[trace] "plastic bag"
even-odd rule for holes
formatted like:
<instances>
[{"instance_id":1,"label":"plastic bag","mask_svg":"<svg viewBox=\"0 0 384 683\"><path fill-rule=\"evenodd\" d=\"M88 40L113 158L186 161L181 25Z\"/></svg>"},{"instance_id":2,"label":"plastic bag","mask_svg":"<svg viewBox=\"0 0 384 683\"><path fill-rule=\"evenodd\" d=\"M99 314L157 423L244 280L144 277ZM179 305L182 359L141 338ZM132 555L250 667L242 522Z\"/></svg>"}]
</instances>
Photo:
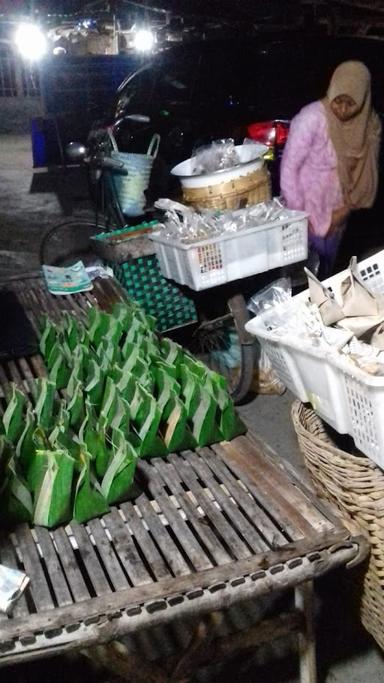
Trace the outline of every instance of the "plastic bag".
<instances>
[{"instance_id":1,"label":"plastic bag","mask_svg":"<svg viewBox=\"0 0 384 683\"><path fill-rule=\"evenodd\" d=\"M235 144L233 139L223 139L214 141L209 145L203 146L196 149L192 158L193 163L192 170L193 175L199 175L212 173L217 171L234 167L240 163L240 159L235 148Z\"/></svg>"},{"instance_id":2,"label":"plastic bag","mask_svg":"<svg viewBox=\"0 0 384 683\"><path fill-rule=\"evenodd\" d=\"M270 311L276 307L291 301L292 291L291 282L289 278L284 277L273 282L253 295L248 302L247 307L250 311L256 315L259 315L267 311ZM281 312L276 316L279 321L281 320Z\"/></svg>"}]
</instances>

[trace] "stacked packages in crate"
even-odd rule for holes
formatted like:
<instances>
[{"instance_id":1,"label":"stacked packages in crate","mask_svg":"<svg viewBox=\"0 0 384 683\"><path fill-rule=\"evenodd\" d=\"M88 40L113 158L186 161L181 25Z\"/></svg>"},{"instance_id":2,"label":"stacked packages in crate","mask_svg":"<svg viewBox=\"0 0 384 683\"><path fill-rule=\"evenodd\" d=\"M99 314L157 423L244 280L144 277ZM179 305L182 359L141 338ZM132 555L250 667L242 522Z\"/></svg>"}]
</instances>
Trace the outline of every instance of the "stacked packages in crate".
<instances>
[{"instance_id":1,"label":"stacked packages in crate","mask_svg":"<svg viewBox=\"0 0 384 683\"><path fill-rule=\"evenodd\" d=\"M0 457L1 479L0 518L3 524L24 521L50 527L75 519L82 522L106 512L110 505L135 494L134 476L138 458L164 456L173 451L192 448L231 438L245 431L226 389L225 380L188 354L171 340L159 338L154 331L155 321L133 302L116 304L111 314L90 307L87 320L80 322L66 314L58 324L44 318L40 342L40 347L47 369L48 377L36 379L31 396L14 386L0 425Z\"/></svg>"},{"instance_id":2,"label":"stacked packages in crate","mask_svg":"<svg viewBox=\"0 0 384 683\"><path fill-rule=\"evenodd\" d=\"M317 413L340 433L352 435L357 447L379 465L384 468L384 424L382 417L384 401L384 250L358 264L354 258L349 269L330 278L323 283L319 283L313 275L309 275L309 290L269 308L246 325L248 331L256 335L268 355L279 377L303 403L311 403Z\"/></svg>"},{"instance_id":3,"label":"stacked packages in crate","mask_svg":"<svg viewBox=\"0 0 384 683\"><path fill-rule=\"evenodd\" d=\"M289 210L276 198L274 200L261 202L247 208L234 211L204 211L199 213L186 206L167 199L157 200L156 206L166 211L165 224L149 236L155 245L162 273L168 278L197 291L217 286L235 280L301 261L307 259L307 216L304 212Z\"/></svg>"}]
</instances>

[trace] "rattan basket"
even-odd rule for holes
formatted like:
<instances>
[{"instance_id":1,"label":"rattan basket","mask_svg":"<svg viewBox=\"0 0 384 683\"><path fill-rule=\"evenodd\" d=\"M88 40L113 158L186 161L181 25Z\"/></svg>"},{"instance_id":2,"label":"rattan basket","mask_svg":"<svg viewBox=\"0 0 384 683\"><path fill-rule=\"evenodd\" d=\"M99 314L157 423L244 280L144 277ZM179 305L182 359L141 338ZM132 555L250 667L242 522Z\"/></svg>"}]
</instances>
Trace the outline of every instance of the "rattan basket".
<instances>
[{"instance_id":1,"label":"rattan basket","mask_svg":"<svg viewBox=\"0 0 384 683\"><path fill-rule=\"evenodd\" d=\"M270 175L267 169L264 167L249 174L232 180L228 182L213 185L199 188L183 188L183 201L197 208L215 209L222 210L229 209L234 210L271 199L271 186Z\"/></svg>"},{"instance_id":2,"label":"rattan basket","mask_svg":"<svg viewBox=\"0 0 384 683\"><path fill-rule=\"evenodd\" d=\"M327 431L322 421L311 409L297 401L293 405L292 414L293 423L297 434L300 448L317 492L335 504L344 516L353 520L367 537L371 545L371 553L367 570L364 577L360 609L362 622L367 631L374 637L380 647L384 649L384 472L364 454L351 454L337 447Z\"/></svg>"}]
</instances>

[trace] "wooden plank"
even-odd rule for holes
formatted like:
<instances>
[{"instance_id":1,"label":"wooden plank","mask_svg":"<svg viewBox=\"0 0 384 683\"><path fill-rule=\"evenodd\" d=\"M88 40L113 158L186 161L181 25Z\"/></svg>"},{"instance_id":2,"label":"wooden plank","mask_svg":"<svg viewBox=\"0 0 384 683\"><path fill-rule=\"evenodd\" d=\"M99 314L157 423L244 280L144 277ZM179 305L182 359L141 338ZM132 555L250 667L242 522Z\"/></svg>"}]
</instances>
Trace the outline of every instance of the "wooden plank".
<instances>
[{"instance_id":1,"label":"wooden plank","mask_svg":"<svg viewBox=\"0 0 384 683\"><path fill-rule=\"evenodd\" d=\"M237 502L244 510L262 532L269 545L284 544L287 540L278 527L273 522L263 509L257 502L238 482L239 481L226 466L222 459L216 455L211 449L205 448L199 450L204 460L211 468L213 472L217 472L230 493ZM212 447L217 454L220 455L222 445L218 444Z\"/></svg>"},{"instance_id":2,"label":"wooden plank","mask_svg":"<svg viewBox=\"0 0 384 683\"><path fill-rule=\"evenodd\" d=\"M265 542L256 527L251 525L248 520L237 506L223 490L220 485L216 482L209 469L198 455L191 453L188 456L188 460L197 474L207 486L220 506L229 518L239 534L251 549L255 553L265 550L267 546Z\"/></svg>"},{"instance_id":3,"label":"wooden plank","mask_svg":"<svg viewBox=\"0 0 384 683\"><path fill-rule=\"evenodd\" d=\"M16 385L18 389L24 392L26 388L24 385L24 383L19 371L18 367L16 365L15 361L11 360L7 361L8 372L11 378L11 381Z\"/></svg>"},{"instance_id":4,"label":"wooden plank","mask_svg":"<svg viewBox=\"0 0 384 683\"><path fill-rule=\"evenodd\" d=\"M141 586L152 582L152 579L139 554L136 548L128 528L124 523L115 507L110 512L103 517L105 524L109 531L117 554L123 567L127 573L130 580L134 586Z\"/></svg>"},{"instance_id":5,"label":"wooden plank","mask_svg":"<svg viewBox=\"0 0 384 683\"><path fill-rule=\"evenodd\" d=\"M100 596L105 594L111 592L111 588L99 561L94 548L85 527L72 520L70 527L78 546L78 551L87 571L96 595Z\"/></svg>"},{"instance_id":6,"label":"wooden plank","mask_svg":"<svg viewBox=\"0 0 384 683\"><path fill-rule=\"evenodd\" d=\"M102 280L98 279L94 281L95 287L95 293L99 301L99 296L103 297L104 303L106 310L110 310L115 303L123 300L122 291L123 291L116 281L112 279L106 279Z\"/></svg>"},{"instance_id":7,"label":"wooden plank","mask_svg":"<svg viewBox=\"0 0 384 683\"><path fill-rule=\"evenodd\" d=\"M61 606L72 604L73 601L65 578L63 574L59 560L49 532L46 528L36 526L34 529L39 543L49 576L56 598L58 605Z\"/></svg>"},{"instance_id":8,"label":"wooden plank","mask_svg":"<svg viewBox=\"0 0 384 683\"><path fill-rule=\"evenodd\" d=\"M256 466L263 467L263 476L266 476L271 482L277 491L281 493L289 504L312 526L319 530L328 530L333 526L311 502L305 496L302 490L294 484L287 488L287 477L284 471L269 459L265 457L262 451L257 447L255 443L251 443L246 437L239 437L234 445L240 442L241 453L246 453L252 452L252 459L250 464L254 473Z\"/></svg>"},{"instance_id":9,"label":"wooden plank","mask_svg":"<svg viewBox=\"0 0 384 683\"><path fill-rule=\"evenodd\" d=\"M37 323L40 316L44 314L50 316L52 311L52 308L47 301L46 297L43 296L41 288L30 288L30 294L32 309L35 315Z\"/></svg>"},{"instance_id":10,"label":"wooden plank","mask_svg":"<svg viewBox=\"0 0 384 683\"><path fill-rule=\"evenodd\" d=\"M41 356L37 355L36 355L29 357L29 362L32 368L36 378L41 377L45 377L47 374L45 366Z\"/></svg>"},{"instance_id":11,"label":"wooden plank","mask_svg":"<svg viewBox=\"0 0 384 683\"><path fill-rule=\"evenodd\" d=\"M21 376L24 378L24 383L28 391L34 392L35 386L34 375L33 375L29 366L25 358L19 358L17 361L20 371Z\"/></svg>"},{"instance_id":12,"label":"wooden plank","mask_svg":"<svg viewBox=\"0 0 384 683\"><path fill-rule=\"evenodd\" d=\"M154 468L147 463L142 463L142 470L147 474L147 485L149 489L172 529L188 558L195 570L200 571L213 567L212 563L195 537L175 506L169 499L162 486L159 486L159 481Z\"/></svg>"},{"instance_id":13,"label":"wooden plank","mask_svg":"<svg viewBox=\"0 0 384 683\"><path fill-rule=\"evenodd\" d=\"M170 574L162 557L152 539L149 533L145 528L142 521L138 516L132 503L122 503L120 507L129 526L131 533L135 538L143 554L150 565L153 573L156 579L160 580L164 578L168 578Z\"/></svg>"},{"instance_id":14,"label":"wooden plank","mask_svg":"<svg viewBox=\"0 0 384 683\"><path fill-rule=\"evenodd\" d=\"M1 362L0 364L0 384L3 391L3 395L8 399L11 390L9 380L6 374L3 366Z\"/></svg>"},{"instance_id":15,"label":"wooden plank","mask_svg":"<svg viewBox=\"0 0 384 683\"><path fill-rule=\"evenodd\" d=\"M64 527L60 527L52 532L53 538L57 548L61 563L74 599L76 603L84 601L89 599L90 594L85 583L84 578L78 566L74 551L68 537L65 532Z\"/></svg>"},{"instance_id":16,"label":"wooden plank","mask_svg":"<svg viewBox=\"0 0 384 683\"><path fill-rule=\"evenodd\" d=\"M331 528L340 527L342 526L340 517L335 507L329 503L325 504L323 500L316 496L312 487L310 478L304 465L299 469L290 462L285 459L284 460L267 444L251 431L247 431L247 439L253 444L262 452L263 456L282 470L296 488L300 490L312 507L320 511L323 517L330 522Z\"/></svg>"},{"instance_id":17,"label":"wooden plank","mask_svg":"<svg viewBox=\"0 0 384 683\"><path fill-rule=\"evenodd\" d=\"M207 518L199 512L192 500L179 483L179 478L173 466L161 458L155 458L150 461L155 468L158 474L169 488L179 506L184 512L197 534L200 543L205 547L215 563L219 564L223 564L231 561L231 557L220 542L219 538L215 534L210 527Z\"/></svg>"},{"instance_id":18,"label":"wooden plank","mask_svg":"<svg viewBox=\"0 0 384 683\"><path fill-rule=\"evenodd\" d=\"M30 579L30 589L35 604L38 611L47 610L54 608L54 603L40 560L36 545L30 530L26 524L22 524L16 528L16 535L19 545L25 570Z\"/></svg>"},{"instance_id":19,"label":"wooden plank","mask_svg":"<svg viewBox=\"0 0 384 683\"><path fill-rule=\"evenodd\" d=\"M177 471L181 474L183 480L193 494L196 500L207 516L224 542L231 555L238 559L244 559L250 556L251 552L242 539L238 536L233 528L227 521L222 513L209 498L205 489L200 485L196 476L191 466L184 460L178 456L174 455L170 455L168 459L174 466Z\"/></svg>"},{"instance_id":20,"label":"wooden plank","mask_svg":"<svg viewBox=\"0 0 384 683\"><path fill-rule=\"evenodd\" d=\"M300 683L317 683L316 646L314 607L314 598L313 581L308 581L295 588L295 607L301 613L304 618L304 628L300 629L298 637L300 664Z\"/></svg>"},{"instance_id":21,"label":"wooden plank","mask_svg":"<svg viewBox=\"0 0 384 683\"><path fill-rule=\"evenodd\" d=\"M160 520L144 493L143 494L136 499L135 503L148 527L153 539L159 547L171 571L176 577L189 574L191 571L179 549L165 527Z\"/></svg>"},{"instance_id":22,"label":"wooden plank","mask_svg":"<svg viewBox=\"0 0 384 683\"><path fill-rule=\"evenodd\" d=\"M234 447L233 442L222 442L223 451L222 456L228 468L234 472L245 484L255 498L274 520L274 521L287 536L288 540L298 540L308 534L312 535L314 531L313 527L303 520L301 515L297 515L295 511L271 484L262 474L259 470L252 472L252 465L249 461L251 455L245 460L239 453L239 447Z\"/></svg>"},{"instance_id":23,"label":"wooden plank","mask_svg":"<svg viewBox=\"0 0 384 683\"><path fill-rule=\"evenodd\" d=\"M238 577L254 575L261 569L264 573L266 568L301 557L313 552L332 547L332 553L323 555L324 562L304 563L298 570L294 567L283 574L268 574L266 585L259 589L257 580L251 582L250 588L254 595L269 592L273 584L277 591L283 586L289 588L301 582L321 575L333 567L344 565L358 554L359 539L353 539L345 529L344 538L340 530L338 533L318 536L317 542L303 540L286 546L277 551L271 551L236 562L231 563L202 572L163 580L98 597L66 607L60 607L45 613L30 615L28 622L23 618L0 623L0 641L19 636L27 631L36 631L55 628L100 614L111 613L118 609L124 609L131 605L145 603L207 587L213 586ZM199 607L204 610L204 598ZM340 549L335 548L336 543L340 543Z\"/></svg>"},{"instance_id":24,"label":"wooden plank","mask_svg":"<svg viewBox=\"0 0 384 683\"><path fill-rule=\"evenodd\" d=\"M196 571L202 571L211 568L213 565L196 539L176 508L166 495L160 495L156 497L156 502L159 506L188 558L190 562Z\"/></svg>"},{"instance_id":25,"label":"wooden plank","mask_svg":"<svg viewBox=\"0 0 384 683\"><path fill-rule=\"evenodd\" d=\"M91 520L87 524L90 532L93 536L99 553L104 564L110 580L115 590L126 589L130 584L117 558L100 520L96 518Z\"/></svg>"}]
</instances>

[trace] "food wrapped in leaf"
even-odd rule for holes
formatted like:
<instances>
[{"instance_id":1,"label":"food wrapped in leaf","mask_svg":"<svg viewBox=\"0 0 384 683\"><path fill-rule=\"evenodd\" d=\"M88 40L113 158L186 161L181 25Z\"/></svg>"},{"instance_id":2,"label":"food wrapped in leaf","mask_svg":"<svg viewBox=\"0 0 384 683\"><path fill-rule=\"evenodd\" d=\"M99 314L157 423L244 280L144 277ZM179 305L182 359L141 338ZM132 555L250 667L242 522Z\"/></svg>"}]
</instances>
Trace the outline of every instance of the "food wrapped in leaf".
<instances>
[{"instance_id":1,"label":"food wrapped in leaf","mask_svg":"<svg viewBox=\"0 0 384 683\"><path fill-rule=\"evenodd\" d=\"M104 476L101 487L104 496L110 504L115 503L126 498L129 494L133 482L138 456L132 445L126 441L124 434L120 430L115 430L113 434L113 455L109 466Z\"/></svg>"},{"instance_id":2,"label":"food wrapped in leaf","mask_svg":"<svg viewBox=\"0 0 384 683\"><path fill-rule=\"evenodd\" d=\"M33 505L32 496L27 485L17 467L15 458L11 457L6 466L5 484L2 488L0 499L0 516L3 522L7 524L28 523L32 521L33 511Z\"/></svg>"},{"instance_id":3,"label":"food wrapped in leaf","mask_svg":"<svg viewBox=\"0 0 384 683\"><path fill-rule=\"evenodd\" d=\"M204 381L207 374L208 370L207 366L203 363L194 358L187 353L184 353L182 361L184 366L186 366L192 373L198 377L200 381Z\"/></svg>"},{"instance_id":4,"label":"food wrapped in leaf","mask_svg":"<svg viewBox=\"0 0 384 683\"><path fill-rule=\"evenodd\" d=\"M118 302L113 305L112 314L115 319L118 320L122 328L123 332L126 332L129 328L132 322L133 317L133 313L130 307L128 307L126 303Z\"/></svg>"},{"instance_id":5,"label":"food wrapped in leaf","mask_svg":"<svg viewBox=\"0 0 384 683\"><path fill-rule=\"evenodd\" d=\"M89 342L87 334L84 325L79 321L75 319L70 315L64 312L62 323L61 325L68 347L72 353L76 351L79 347L79 346L84 344L87 346Z\"/></svg>"},{"instance_id":6,"label":"food wrapped in leaf","mask_svg":"<svg viewBox=\"0 0 384 683\"><path fill-rule=\"evenodd\" d=\"M26 463L25 476L29 490L33 493L38 490L44 477L48 464L48 458L47 454L51 449L51 445L41 427L37 427L33 434L33 442L35 446L34 452L27 463Z\"/></svg>"},{"instance_id":7,"label":"food wrapped in leaf","mask_svg":"<svg viewBox=\"0 0 384 683\"><path fill-rule=\"evenodd\" d=\"M79 381L76 385L73 395L68 405L68 410L70 417L70 424L75 431L80 429L80 428L85 416L85 403L83 391L81 382Z\"/></svg>"},{"instance_id":8,"label":"food wrapped in leaf","mask_svg":"<svg viewBox=\"0 0 384 683\"><path fill-rule=\"evenodd\" d=\"M71 496L72 492L72 485L74 466L73 458L64 450L46 451L47 467L44 476L38 489L35 496L35 500L33 520L34 524L40 525L50 528L68 522L72 516Z\"/></svg>"},{"instance_id":9,"label":"food wrapped in leaf","mask_svg":"<svg viewBox=\"0 0 384 683\"><path fill-rule=\"evenodd\" d=\"M45 378L40 378L36 380L37 395L37 399L35 407L35 412L38 424L45 430L51 430L54 425L54 405L56 389L55 385L50 381Z\"/></svg>"},{"instance_id":10,"label":"food wrapped in leaf","mask_svg":"<svg viewBox=\"0 0 384 683\"><path fill-rule=\"evenodd\" d=\"M172 396L169 401L166 408L166 419L163 414L161 425L161 432L166 448L169 452L173 452L193 448L196 446L196 442L191 432L188 422L188 416L185 407L177 396Z\"/></svg>"},{"instance_id":11,"label":"food wrapped in leaf","mask_svg":"<svg viewBox=\"0 0 384 683\"><path fill-rule=\"evenodd\" d=\"M117 397L115 412L111 420L110 425L112 429L119 429L126 435L128 435L130 426L130 414L129 405L127 401L118 394Z\"/></svg>"},{"instance_id":12,"label":"food wrapped in leaf","mask_svg":"<svg viewBox=\"0 0 384 683\"><path fill-rule=\"evenodd\" d=\"M199 404L193 415L190 417L192 424L192 433L199 447L222 440L222 436L215 420L216 414L216 402L214 397L212 397L201 385L200 390L200 399Z\"/></svg>"},{"instance_id":13,"label":"food wrapped in leaf","mask_svg":"<svg viewBox=\"0 0 384 683\"><path fill-rule=\"evenodd\" d=\"M43 326L39 344L40 351L42 355L45 359L48 359L53 349L57 344L58 329L56 324L51 321L46 315L43 321Z\"/></svg>"},{"instance_id":14,"label":"food wrapped in leaf","mask_svg":"<svg viewBox=\"0 0 384 683\"><path fill-rule=\"evenodd\" d=\"M108 329L109 329L110 322L109 320L110 316L106 313L96 308L90 308L88 314L88 320L89 324L88 333L89 338L95 349L98 347L102 339L107 336Z\"/></svg>"},{"instance_id":15,"label":"food wrapped in leaf","mask_svg":"<svg viewBox=\"0 0 384 683\"><path fill-rule=\"evenodd\" d=\"M95 423L94 419L90 417L89 409L87 409L87 415L79 431L78 441L81 446L83 451L86 451L93 461L95 470L97 477L101 480L105 473L110 461L111 453L106 443L105 430Z\"/></svg>"},{"instance_id":16,"label":"food wrapped in leaf","mask_svg":"<svg viewBox=\"0 0 384 683\"><path fill-rule=\"evenodd\" d=\"M165 362L177 368L182 359L183 353L182 346L181 348L178 344L167 338L163 338L160 342L160 348L161 354Z\"/></svg>"},{"instance_id":17,"label":"food wrapped in leaf","mask_svg":"<svg viewBox=\"0 0 384 683\"><path fill-rule=\"evenodd\" d=\"M166 447L159 433L159 429L161 420L161 412L158 407L154 398L141 386L137 384L137 391L133 402L130 407L131 411L131 415L135 422L135 429L140 441L139 454L143 457L147 457L162 456L166 455Z\"/></svg>"},{"instance_id":18,"label":"food wrapped in leaf","mask_svg":"<svg viewBox=\"0 0 384 683\"><path fill-rule=\"evenodd\" d=\"M210 373L205 385L206 388L216 400L217 404L217 409L216 422L218 423L223 439L230 440L241 434L246 433L246 428L236 411L233 402L226 389L226 383L224 379L216 373Z\"/></svg>"},{"instance_id":19,"label":"food wrapped in leaf","mask_svg":"<svg viewBox=\"0 0 384 683\"><path fill-rule=\"evenodd\" d=\"M67 387L71 375L71 371L65 355L60 349L56 356L56 358L49 372L49 379L55 386L57 390Z\"/></svg>"},{"instance_id":20,"label":"food wrapped in leaf","mask_svg":"<svg viewBox=\"0 0 384 683\"><path fill-rule=\"evenodd\" d=\"M90 359L88 366L88 370L86 378L85 391L88 399L92 405L99 410L101 406L104 392L104 376L102 373L100 365L93 359Z\"/></svg>"},{"instance_id":21,"label":"food wrapped in leaf","mask_svg":"<svg viewBox=\"0 0 384 683\"><path fill-rule=\"evenodd\" d=\"M24 429L16 445L16 455L19 461L22 472L26 474L30 464L35 454L36 446L33 438L36 428L36 420L33 412L30 406L28 406L24 420Z\"/></svg>"},{"instance_id":22,"label":"food wrapped in leaf","mask_svg":"<svg viewBox=\"0 0 384 683\"><path fill-rule=\"evenodd\" d=\"M104 427L110 426L117 406L117 401L118 395L116 385L110 377L107 377L105 385L99 419L100 425Z\"/></svg>"},{"instance_id":23,"label":"food wrapped in leaf","mask_svg":"<svg viewBox=\"0 0 384 683\"><path fill-rule=\"evenodd\" d=\"M147 329L143 323L139 320L137 316L135 316L132 321L130 326L126 333L126 343L136 342L140 342L145 337L147 333Z\"/></svg>"},{"instance_id":24,"label":"food wrapped in leaf","mask_svg":"<svg viewBox=\"0 0 384 683\"><path fill-rule=\"evenodd\" d=\"M97 349L97 356L102 359L105 355L108 359L111 367L115 364L119 364L120 366L122 353L120 347L116 344L109 338L104 338L100 343Z\"/></svg>"},{"instance_id":25,"label":"food wrapped in leaf","mask_svg":"<svg viewBox=\"0 0 384 683\"><path fill-rule=\"evenodd\" d=\"M161 365L153 368L152 373L155 381L157 405L162 414L162 419L167 419L170 408L167 408L171 398L179 395L180 391L180 387L174 377L170 376Z\"/></svg>"},{"instance_id":26,"label":"food wrapped in leaf","mask_svg":"<svg viewBox=\"0 0 384 683\"><path fill-rule=\"evenodd\" d=\"M180 369L181 396L189 417L192 418L199 406L200 402L200 384L196 375L189 370L186 366L182 365Z\"/></svg>"},{"instance_id":27,"label":"food wrapped in leaf","mask_svg":"<svg viewBox=\"0 0 384 683\"><path fill-rule=\"evenodd\" d=\"M105 514L108 510L108 504L102 492L101 488L91 470L91 456L86 450L82 450L80 454L80 473L76 485L73 508L73 518L80 523L84 523L90 519Z\"/></svg>"},{"instance_id":28,"label":"food wrapped in leaf","mask_svg":"<svg viewBox=\"0 0 384 683\"><path fill-rule=\"evenodd\" d=\"M26 403L26 396L18 390L15 384L11 384L11 396L3 416L2 421L5 435L8 440L13 443L16 444L24 429L24 410Z\"/></svg>"},{"instance_id":29,"label":"food wrapped in leaf","mask_svg":"<svg viewBox=\"0 0 384 683\"><path fill-rule=\"evenodd\" d=\"M119 369L119 373L115 375L116 386L120 396L126 400L129 406L133 399L136 389L137 382L137 378L129 371L125 369Z\"/></svg>"}]
</instances>

